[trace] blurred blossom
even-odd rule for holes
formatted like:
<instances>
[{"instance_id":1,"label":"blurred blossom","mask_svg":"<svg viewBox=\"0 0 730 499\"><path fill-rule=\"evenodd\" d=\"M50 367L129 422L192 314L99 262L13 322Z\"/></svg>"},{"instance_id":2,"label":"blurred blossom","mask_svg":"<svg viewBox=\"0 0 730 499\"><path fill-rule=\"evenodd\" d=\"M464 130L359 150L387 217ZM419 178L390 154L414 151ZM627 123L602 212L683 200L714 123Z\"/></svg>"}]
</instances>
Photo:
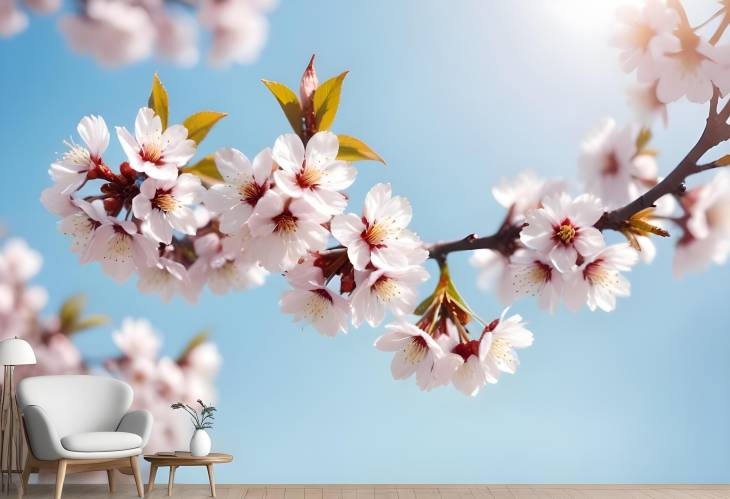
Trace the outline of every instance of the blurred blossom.
<instances>
[{"instance_id":1,"label":"blurred blossom","mask_svg":"<svg viewBox=\"0 0 730 499\"><path fill-rule=\"evenodd\" d=\"M147 448L149 452L186 448L192 430L188 420L170 409L170 404L177 401L192 403L199 398L212 403L216 399L215 380L222 363L221 355L216 345L202 336L194 338L179 359L159 356L162 345L161 338L146 319L124 318L118 330L112 333L112 339L120 352L119 356L101 360L101 374L110 374L130 384L134 391L133 409L148 409L155 419L155 430ZM39 315L46 302L46 292L42 287L30 285L29 281L37 275L42 265L42 256L20 239L9 239L0 248L0 339L17 336L27 340L32 346L38 362L34 365L19 366L16 371L18 379L30 376L58 374L100 374L100 370L86 361L72 340L74 333L103 322L97 316L81 317L80 302L69 300L58 315L43 318Z\"/></svg>"},{"instance_id":2,"label":"blurred blossom","mask_svg":"<svg viewBox=\"0 0 730 499\"><path fill-rule=\"evenodd\" d=\"M590 134L583 142L579 159L579 175L585 183L586 191L592 193L601 198L605 208L612 209L622 206L647 190L656 183L658 168L653 155L637 149L638 126L627 126L620 129L614 120L609 118L603 121L599 128Z\"/></svg>"},{"instance_id":3,"label":"blurred blossom","mask_svg":"<svg viewBox=\"0 0 730 499\"><path fill-rule=\"evenodd\" d=\"M184 67L194 66L199 60L198 37L198 29L194 19L188 15L178 14L171 14L164 12L154 16L153 20L158 33L157 40L157 52L164 59Z\"/></svg>"},{"instance_id":4,"label":"blurred blossom","mask_svg":"<svg viewBox=\"0 0 730 499\"><path fill-rule=\"evenodd\" d=\"M74 51L90 55L102 65L108 67L114 67L140 61L150 56L153 50L156 38L155 28L146 10L142 7L120 0L89 0L86 4L83 12L77 15L64 15L59 22L60 28Z\"/></svg>"},{"instance_id":5,"label":"blurred blossom","mask_svg":"<svg viewBox=\"0 0 730 499\"><path fill-rule=\"evenodd\" d=\"M263 47L268 34L268 22L263 13L274 2L265 2L254 0L201 0L199 14L200 23L212 33L212 43L209 55L209 60L213 65L222 66L228 66L234 63L245 64L255 61Z\"/></svg>"},{"instance_id":6,"label":"blurred blossom","mask_svg":"<svg viewBox=\"0 0 730 499\"><path fill-rule=\"evenodd\" d=\"M673 267L675 276L681 276L687 272L704 270L712 263L719 265L725 263L730 253L730 174L726 171L721 171L708 183L688 191L681 199L682 205L688 215L684 227L684 233L677 245Z\"/></svg>"},{"instance_id":7,"label":"blurred blossom","mask_svg":"<svg viewBox=\"0 0 730 499\"><path fill-rule=\"evenodd\" d=\"M184 67L191 67L200 60L199 37L199 26L211 33L212 40L208 56L210 64L225 67L234 64L247 64L256 60L264 46L268 33L266 14L277 3L269 0L201 0L173 5L160 0L90 0L80 3L78 12L60 16L59 27L72 49L79 54L88 55L104 67L116 67L136 63L154 56ZM27 16L13 0L0 0L0 36L11 36L25 29L28 23ZM25 0L24 4L36 12L46 14L58 10L62 0Z\"/></svg>"},{"instance_id":8,"label":"blurred blossom","mask_svg":"<svg viewBox=\"0 0 730 499\"><path fill-rule=\"evenodd\" d=\"M656 117L660 117L664 126L668 127L668 116L667 105L658 98L656 92L656 84L648 85L637 85L630 87L627 91L628 100L638 119L645 126L649 126Z\"/></svg>"},{"instance_id":9,"label":"blurred blossom","mask_svg":"<svg viewBox=\"0 0 730 499\"><path fill-rule=\"evenodd\" d=\"M5 37L10 37L22 31L27 27L28 21L27 15L19 9L15 1L11 0L0 0L0 36Z\"/></svg>"}]
</instances>

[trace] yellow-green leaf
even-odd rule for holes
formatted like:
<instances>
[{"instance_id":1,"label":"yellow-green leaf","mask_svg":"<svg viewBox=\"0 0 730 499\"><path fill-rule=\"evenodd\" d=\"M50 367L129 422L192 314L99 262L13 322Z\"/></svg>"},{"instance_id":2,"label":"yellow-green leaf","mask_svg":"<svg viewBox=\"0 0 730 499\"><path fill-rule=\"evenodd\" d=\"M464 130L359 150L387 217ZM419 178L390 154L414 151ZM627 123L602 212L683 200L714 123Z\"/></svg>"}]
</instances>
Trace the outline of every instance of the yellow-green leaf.
<instances>
[{"instance_id":1,"label":"yellow-green leaf","mask_svg":"<svg viewBox=\"0 0 730 499\"><path fill-rule=\"evenodd\" d=\"M290 124L295 133L301 136L302 128L302 124L303 116L301 107L298 98L294 92L286 86L280 83L266 80L261 80L263 84L267 87L277 100Z\"/></svg>"},{"instance_id":2,"label":"yellow-green leaf","mask_svg":"<svg viewBox=\"0 0 730 499\"><path fill-rule=\"evenodd\" d=\"M384 164L386 163L381 156L374 151L366 144L360 140L354 137L345 135L338 135L339 145L339 149L337 159L348 161L352 161L369 160L378 161Z\"/></svg>"},{"instance_id":3,"label":"yellow-green leaf","mask_svg":"<svg viewBox=\"0 0 730 499\"><path fill-rule=\"evenodd\" d=\"M724 166L730 166L730 154L722 157L715 161L714 164L721 167Z\"/></svg>"},{"instance_id":4,"label":"yellow-green leaf","mask_svg":"<svg viewBox=\"0 0 730 499\"><path fill-rule=\"evenodd\" d=\"M313 99L315 115L315 119L318 131L327 130L332 126L338 109L343 81L349 72L347 70L339 75L326 81L315 90Z\"/></svg>"},{"instance_id":5,"label":"yellow-green leaf","mask_svg":"<svg viewBox=\"0 0 730 499\"><path fill-rule=\"evenodd\" d=\"M413 312L414 315L422 315L426 313L426 312L431 306L436 298L438 292L434 292L422 301L416 308Z\"/></svg>"},{"instance_id":6,"label":"yellow-green leaf","mask_svg":"<svg viewBox=\"0 0 730 499\"><path fill-rule=\"evenodd\" d=\"M211 111L203 111L194 114L185 119L183 125L188 129L188 139L195 141L198 145L205 138L211 129L216 123L227 115L226 113Z\"/></svg>"},{"instance_id":7,"label":"yellow-green leaf","mask_svg":"<svg viewBox=\"0 0 730 499\"><path fill-rule=\"evenodd\" d=\"M198 176L205 182L212 184L218 183L223 180L218 170L212 155L210 155L203 158L195 164L182 168L182 173L189 173Z\"/></svg>"},{"instance_id":8,"label":"yellow-green leaf","mask_svg":"<svg viewBox=\"0 0 730 499\"><path fill-rule=\"evenodd\" d=\"M86 317L79 321L73 324L67 331L69 333L73 333L100 326L108 323L110 319L106 316L98 314L94 314Z\"/></svg>"},{"instance_id":9,"label":"yellow-green leaf","mask_svg":"<svg viewBox=\"0 0 730 499\"><path fill-rule=\"evenodd\" d=\"M188 341L188 342L178 358L178 362L184 361L189 355L192 351L208 341L210 335L210 331L201 331Z\"/></svg>"},{"instance_id":10,"label":"yellow-green leaf","mask_svg":"<svg viewBox=\"0 0 730 499\"><path fill-rule=\"evenodd\" d=\"M76 294L67 299L61 306L59 313L60 327L61 331L67 331L77 323L86 304L86 298L84 294Z\"/></svg>"},{"instance_id":11,"label":"yellow-green leaf","mask_svg":"<svg viewBox=\"0 0 730 499\"><path fill-rule=\"evenodd\" d=\"M160 117L163 130L167 128L169 114L168 95L165 88L161 82L156 72L154 75L151 94L148 100L148 106L155 111L156 114Z\"/></svg>"},{"instance_id":12,"label":"yellow-green leaf","mask_svg":"<svg viewBox=\"0 0 730 499\"><path fill-rule=\"evenodd\" d=\"M641 153L643 149L647 146L652 137L652 133L650 129L644 126L639 132L637 136L635 144L637 152Z\"/></svg>"}]
</instances>

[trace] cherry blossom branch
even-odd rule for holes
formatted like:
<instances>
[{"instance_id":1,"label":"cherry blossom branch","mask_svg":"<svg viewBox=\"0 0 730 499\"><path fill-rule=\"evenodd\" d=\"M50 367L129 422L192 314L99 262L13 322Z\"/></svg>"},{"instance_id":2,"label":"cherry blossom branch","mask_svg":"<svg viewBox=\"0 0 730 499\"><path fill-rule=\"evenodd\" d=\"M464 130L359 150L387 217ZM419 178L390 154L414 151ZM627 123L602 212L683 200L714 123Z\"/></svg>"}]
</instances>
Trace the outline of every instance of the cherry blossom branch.
<instances>
[{"instance_id":1,"label":"cherry blossom branch","mask_svg":"<svg viewBox=\"0 0 730 499\"><path fill-rule=\"evenodd\" d=\"M435 243L426 247L429 252L429 258L434 259L440 262L444 261L449 253L465 251L473 251L479 249L491 249L507 255L513 253L517 247L517 241L520 232L523 226L504 223L497 232L489 236L479 237L475 234L471 234L461 239L453 241Z\"/></svg>"},{"instance_id":2,"label":"cherry blossom branch","mask_svg":"<svg viewBox=\"0 0 730 499\"><path fill-rule=\"evenodd\" d=\"M657 200L667 194L680 196L684 191L686 180L689 176L719 167L725 166L725 162L717 161L701 164L697 162L710 150L730 138L730 125L727 120L730 116L730 100L718 111L720 92L715 89L710 105L705 127L697 143L667 176L648 191L623 207L604 214L595 225L599 230L624 230L631 216L647 208L653 207ZM510 255L515 251L520 232L524 226L511 224L506 219L498 231L491 235L482 237L472 234L458 240L435 243L427 246L429 257L443 263L449 253L482 249L496 250L505 255Z\"/></svg>"},{"instance_id":3,"label":"cherry blossom branch","mask_svg":"<svg viewBox=\"0 0 730 499\"><path fill-rule=\"evenodd\" d=\"M626 222L631 216L644 209L653 207L658 199L668 194L682 194L685 189L685 181L689 176L724 165L716 161L706 164L698 164L699 159L710 150L730 138L730 125L727 121L730 116L730 100L718 113L719 92L716 88L710 103L710 107L705 127L698 141L673 170L661 181L645 193L621 208L605 213L595 225L600 230L612 229L617 230L625 229Z\"/></svg>"}]
</instances>

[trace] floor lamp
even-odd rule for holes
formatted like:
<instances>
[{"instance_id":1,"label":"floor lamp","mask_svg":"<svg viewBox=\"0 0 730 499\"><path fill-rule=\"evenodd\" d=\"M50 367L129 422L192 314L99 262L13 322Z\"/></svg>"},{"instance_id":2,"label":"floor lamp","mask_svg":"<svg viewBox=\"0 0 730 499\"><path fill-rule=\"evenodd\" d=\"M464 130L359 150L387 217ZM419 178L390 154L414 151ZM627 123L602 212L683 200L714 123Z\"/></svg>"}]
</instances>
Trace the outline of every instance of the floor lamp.
<instances>
[{"instance_id":1,"label":"floor lamp","mask_svg":"<svg viewBox=\"0 0 730 499\"><path fill-rule=\"evenodd\" d=\"M15 388L13 380L14 366L36 364L36 359L30 344L24 340L15 337L0 341L0 365L4 365L4 374L0 406L0 491L9 492L12 480L12 473L22 473L24 442L22 434L22 422L15 395Z\"/></svg>"}]
</instances>

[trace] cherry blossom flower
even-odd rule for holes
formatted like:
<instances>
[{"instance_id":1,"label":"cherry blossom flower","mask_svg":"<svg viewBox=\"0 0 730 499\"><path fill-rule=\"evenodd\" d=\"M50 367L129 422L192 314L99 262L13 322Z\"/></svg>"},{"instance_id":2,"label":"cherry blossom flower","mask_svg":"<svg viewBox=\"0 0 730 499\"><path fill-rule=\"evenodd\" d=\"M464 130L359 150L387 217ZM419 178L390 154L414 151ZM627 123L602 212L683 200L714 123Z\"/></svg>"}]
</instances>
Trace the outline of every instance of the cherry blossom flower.
<instances>
[{"instance_id":1,"label":"cherry blossom flower","mask_svg":"<svg viewBox=\"0 0 730 499\"><path fill-rule=\"evenodd\" d=\"M287 134L277 138L273 150L273 158L280 167L274 174L274 179L278 188L284 193L294 198L302 198L316 210L327 215L336 215L343 212L347 202L345 196L339 192L349 187L355 181L356 169L346 162L335 159L339 149L338 137L333 133L324 130L311 137L305 148L300 138L294 134Z\"/></svg>"},{"instance_id":2,"label":"cherry blossom flower","mask_svg":"<svg viewBox=\"0 0 730 499\"><path fill-rule=\"evenodd\" d=\"M516 251L511 257L506 279L510 294L510 300L523 296L531 296L536 297L540 308L553 312L560 300L563 288L564 277L549 259L532 250L521 249Z\"/></svg>"},{"instance_id":3,"label":"cherry blossom flower","mask_svg":"<svg viewBox=\"0 0 730 499\"><path fill-rule=\"evenodd\" d=\"M349 305L343 297L323 286L303 286L284 292L280 301L281 312L294 315L294 321L304 320L312 325L321 335L334 336L339 332L347 333L347 327L349 319Z\"/></svg>"},{"instance_id":4,"label":"cherry blossom flower","mask_svg":"<svg viewBox=\"0 0 730 499\"><path fill-rule=\"evenodd\" d=\"M638 119L642 124L647 126L651 124L655 117L660 117L665 127L668 127L668 117L667 104L661 101L657 96L657 87L656 83L645 85L637 85L630 87L627 91L628 100Z\"/></svg>"},{"instance_id":5,"label":"cherry blossom flower","mask_svg":"<svg viewBox=\"0 0 730 499\"><path fill-rule=\"evenodd\" d=\"M537 251L548 258L561 273L570 271L576 263L578 255L585 257L591 256L604 247L604 241L601 232L593 227L603 213L600 201L590 194L584 194L573 199L567 193L543 199L543 207L532 211L526 219L527 225L520 234L520 240L526 246Z\"/></svg>"},{"instance_id":6,"label":"cherry blossom flower","mask_svg":"<svg viewBox=\"0 0 730 499\"><path fill-rule=\"evenodd\" d=\"M223 294L232 289L241 290L259 286L263 284L268 273L252 258L244 247L250 242L250 235L244 232L234 237L220 237L214 232L198 238L193 242L197 258L189 270L189 276L196 294L206 282L211 291L216 294Z\"/></svg>"},{"instance_id":7,"label":"cherry blossom flower","mask_svg":"<svg viewBox=\"0 0 730 499\"><path fill-rule=\"evenodd\" d=\"M595 132L591 133L581 146L581 154L579 160L579 173L586 185L587 190L600 198L608 209L620 207L637 197L656 182L658 169L654 156L637 151L636 140L639 130L634 126L628 126L620 130L613 119L606 119Z\"/></svg>"},{"instance_id":8,"label":"cherry blossom flower","mask_svg":"<svg viewBox=\"0 0 730 499\"><path fill-rule=\"evenodd\" d=\"M138 232L134 223L130 221L120 221L113 217L101 216L104 211L100 201L95 201L91 204L94 210L87 214L100 224L94 231L81 258L82 263L97 260L101 262L102 269L116 281L121 283L127 280L135 270L152 266L156 264L158 255L157 248L154 242Z\"/></svg>"},{"instance_id":9,"label":"cherry blossom flower","mask_svg":"<svg viewBox=\"0 0 730 499\"><path fill-rule=\"evenodd\" d=\"M69 193L75 191L86 181L88 173L103 163L102 156L109 144L109 131L103 118L99 116L84 116L76 128L86 147L72 143L68 144L69 150L65 152L61 159L50 166L49 173L55 182L61 194Z\"/></svg>"},{"instance_id":10,"label":"cherry blossom flower","mask_svg":"<svg viewBox=\"0 0 730 499\"><path fill-rule=\"evenodd\" d=\"M679 277L688 272L704 270L711 263L724 264L730 254L730 174L726 171L719 171L711 181L706 184L688 191L682 198L681 202L688 214L684 235L677 244L673 265L673 269L675 276Z\"/></svg>"},{"instance_id":11,"label":"cherry blossom flower","mask_svg":"<svg viewBox=\"0 0 730 499\"><path fill-rule=\"evenodd\" d=\"M244 154L237 150L229 148L218 151L214 157L217 168L223 178L223 183L214 185L208 190L204 198L205 205L214 213L220 216L220 228L223 233L232 234L239 232L250 216L259 201L269 188L271 173L274 166L270 149L265 149L256 156L252 164Z\"/></svg>"},{"instance_id":12,"label":"cherry blossom flower","mask_svg":"<svg viewBox=\"0 0 730 499\"><path fill-rule=\"evenodd\" d=\"M712 72L711 77L713 82L719 89L723 96L730 94L730 44L726 44L724 45L718 45L714 47L714 60L715 64L712 68Z\"/></svg>"},{"instance_id":13,"label":"cherry blossom flower","mask_svg":"<svg viewBox=\"0 0 730 499\"><path fill-rule=\"evenodd\" d=\"M469 263L478 270L477 285L484 290L495 290L500 300L505 303L510 303L512 298L509 269L510 257L505 255L498 251L489 249L478 249L473 252L469 259Z\"/></svg>"},{"instance_id":14,"label":"cherry blossom flower","mask_svg":"<svg viewBox=\"0 0 730 499\"><path fill-rule=\"evenodd\" d=\"M618 244L609 246L592 256L586 258L585 262L572 274L566 279L565 294L566 305L570 308L576 310L586 303L593 312L598 307L607 312L613 311L616 306L616 297L625 297L630 295L630 282L620 273L628 270L639 261L637 251L627 244Z\"/></svg>"},{"instance_id":15,"label":"cherry blossom flower","mask_svg":"<svg viewBox=\"0 0 730 499\"><path fill-rule=\"evenodd\" d=\"M42 257L38 252L29 247L23 239L12 238L5 241L0 250L0 333L2 338L17 336L22 337L28 335L34 327L37 314L45 305L47 301L47 294L44 288L30 285L29 281L37 275L42 265Z\"/></svg>"},{"instance_id":16,"label":"cherry blossom flower","mask_svg":"<svg viewBox=\"0 0 730 499\"><path fill-rule=\"evenodd\" d=\"M141 184L139 194L134 197L132 204L134 216L143 221L141 228L144 233L159 243L171 244L174 229L184 234L192 235L196 233L198 228L193 210L189 206L200 202L205 189L201 184L200 178L190 174L183 174L172 180L160 181L149 177Z\"/></svg>"},{"instance_id":17,"label":"cherry blossom flower","mask_svg":"<svg viewBox=\"0 0 730 499\"><path fill-rule=\"evenodd\" d=\"M690 102L703 103L709 100L713 92L713 79L718 73L718 67L715 61L717 55L715 47L702 39L689 27L682 27L677 31L682 48L677 52L671 54L657 63L657 96L660 101L667 103L672 102L685 95Z\"/></svg>"},{"instance_id":18,"label":"cherry blossom flower","mask_svg":"<svg viewBox=\"0 0 730 499\"><path fill-rule=\"evenodd\" d=\"M613 39L613 44L621 50L620 58L622 69L627 72L637 70L638 81L649 82L657 77L657 61L680 50L680 43L674 32L679 23L680 19L676 10L667 6L663 0L647 0L641 9L637 6L625 5L617 9L617 19L620 24L619 28Z\"/></svg>"},{"instance_id":19,"label":"cherry blossom flower","mask_svg":"<svg viewBox=\"0 0 730 499\"><path fill-rule=\"evenodd\" d=\"M106 219L106 215L100 203L91 204L82 200L74 200L72 204L76 210L66 216L59 222L59 230L64 234L72 237L71 251L83 255L87 249L96 229L100 226L102 221Z\"/></svg>"},{"instance_id":20,"label":"cherry blossom flower","mask_svg":"<svg viewBox=\"0 0 730 499\"><path fill-rule=\"evenodd\" d=\"M126 356L132 358L140 358L155 359L159 352L161 347L161 340L147 320L143 319L135 319L127 317L123 319L120 328L116 331L112 333L112 339L119 350Z\"/></svg>"},{"instance_id":21,"label":"cherry blossom flower","mask_svg":"<svg viewBox=\"0 0 730 499\"><path fill-rule=\"evenodd\" d=\"M329 233L321 224L328 221L329 217L316 210L302 199L290 199L274 190L269 190L259 201L253 213L249 218L248 223L253 237L254 253L264 268L271 271L288 270L296 264L300 257L305 255L308 251L319 251L325 248Z\"/></svg>"},{"instance_id":22,"label":"cherry blossom flower","mask_svg":"<svg viewBox=\"0 0 730 499\"><path fill-rule=\"evenodd\" d=\"M285 272L285 277L293 287L302 288L323 286L325 283L323 269L318 263L319 252L310 252L302 257L295 266Z\"/></svg>"},{"instance_id":23,"label":"cherry blossom flower","mask_svg":"<svg viewBox=\"0 0 730 499\"><path fill-rule=\"evenodd\" d=\"M152 55L156 38L155 27L144 7L128 2L112 0L88 0L82 13L73 15L65 15L59 21L59 27L73 49L78 53L90 55L102 65L108 67L114 67L139 61Z\"/></svg>"},{"instance_id":24,"label":"cherry blossom flower","mask_svg":"<svg viewBox=\"0 0 730 499\"><path fill-rule=\"evenodd\" d=\"M378 326L384 318L386 309L397 316L401 316L412 313L417 304L418 296L416 292L416 286L428 279L428 272L421 266L412 266L403 270L393 271L378 270L361 272L356 273L356 287L351 297L351 304L353 316L353 324L358 328L365 320L373 327Z\"/></svg>"},{"instance_id":25,"label":"cherry blossom flower","mask_svg":"<svg viewBox=\"0 0 730 499\"><path fill-rule=\"evenodd\" d=\"M197 293L193 285L187 269L182 264L171 259L162 257L158 261L156 265L139 270L138 289L143 293L152 293L160 295L165 302L169 302L173 295L178 293L191 303L195 302L197 298Z\"/></svg>"},{"instance_id":26,"label":"cherry blossom flower","mask_svg":"<svg viewBox=\"0 0 730 499\"><path fill-rule=\"evenodd\" d=\"M459 365L460 359L455 355L447 354L436 340L420 328L404 321L386 325L386 333L375 340L374 345L378 350L395 353L391 363L391 372L394 379L407 379L415 373L417 384L421 390L429 391L434 388L448 384Z\"/></svg>"},{"instance_id":27,"label":"cherry blossom flower","mask_svg":"<svg viewBox=\"0 0 730 499\"><path fill-rule=\"evenodd\" d=\"M512 178L502 178L499 184L492 188L492 194L499 204L509 210L509 222L518 223L523 221L528 211L539 207L543 199L547 196L560 194L567 189L567 183L561 179L544 179L537 176L534 172L527 170Z\"/></svg>"},{"instance_id":28,"label":"cherry blossom flower","mask_svg":"<svg viewBox=\"0 0 730 499\"><path fill-rule=\"evenodd\" d=\"M31 374L34 376L47 375L70 374L81 374L85 370L82 357L80 352L67 335L59 333L45 334L41 342L37 343L33 342L33 350L36 357L36 363L32 368Z\"/></svg>"},{"instance_id":29,"label":"cherry blossom flower","mask_svg":"<svg viewBox=\"0 0 730 499\"><path fill-rule=\"evenodd\" d=\"M399 196L393 197L390 184L375 184L366 195L362 218L352 214L336 215L331 222L331 232L340 243L347 247L348 256L355 270L365 270L370 261L377 268L388 270L397 270L422 261L425 257L421 242L416 235L406 229L412 217L411 205L406 198Z\"/></svg>"},{"instance_id":30,"label":"cherry blossom flower","mask_svg":"<svg viewBox=\"0 0 730 499\"><path fill-rule=\"evenodd\" d=\"M183 125L172 125L163 131L161 120L152 109L144 107L139 110L135 123L135 136L131 135L125 127L116 127L117 135L133 169L146 174L153 179L171 181L178 177L178 168L183 166L192 158L196 150L195 142L187 138L189 132Z\"/></svg>"},{"instance_id":31,"label":"cherry blossom flower","mask_svg":"<svg viewBox=\"0 0 730 499\"><path fill-rule=\"evenodd\" d=\"M205 341L188 352L186 356L182 359L182 364L186 371L209 382L213 381L220 370L223 360L218 347L215 343L209 341ZM204 397L209 400L212 397Z\"/></svg>"},{"instance_id":32,"label":"cherry blossom flower","mask_svg":"<svg viewBox=\"0 0 730 499\"><path fill-rule=\"evenodd\" d=\"M444 345L452 345L451 350L458 360L457 367L451 378L453 385L464 394L471 396L476 396L482 387L488 383L493 384L497 383L502 373L514 374L519 364L519 360L514 349L521 349L531 346L533 342L533 334L525 328L525 323L520 315L515 315L505 318L508 309L505 309L500 318L487 326L479 340L474 339L464 343L458 341L458 336L453 332L444 336L451 341Z\"/></svg>"}]
</instances>

